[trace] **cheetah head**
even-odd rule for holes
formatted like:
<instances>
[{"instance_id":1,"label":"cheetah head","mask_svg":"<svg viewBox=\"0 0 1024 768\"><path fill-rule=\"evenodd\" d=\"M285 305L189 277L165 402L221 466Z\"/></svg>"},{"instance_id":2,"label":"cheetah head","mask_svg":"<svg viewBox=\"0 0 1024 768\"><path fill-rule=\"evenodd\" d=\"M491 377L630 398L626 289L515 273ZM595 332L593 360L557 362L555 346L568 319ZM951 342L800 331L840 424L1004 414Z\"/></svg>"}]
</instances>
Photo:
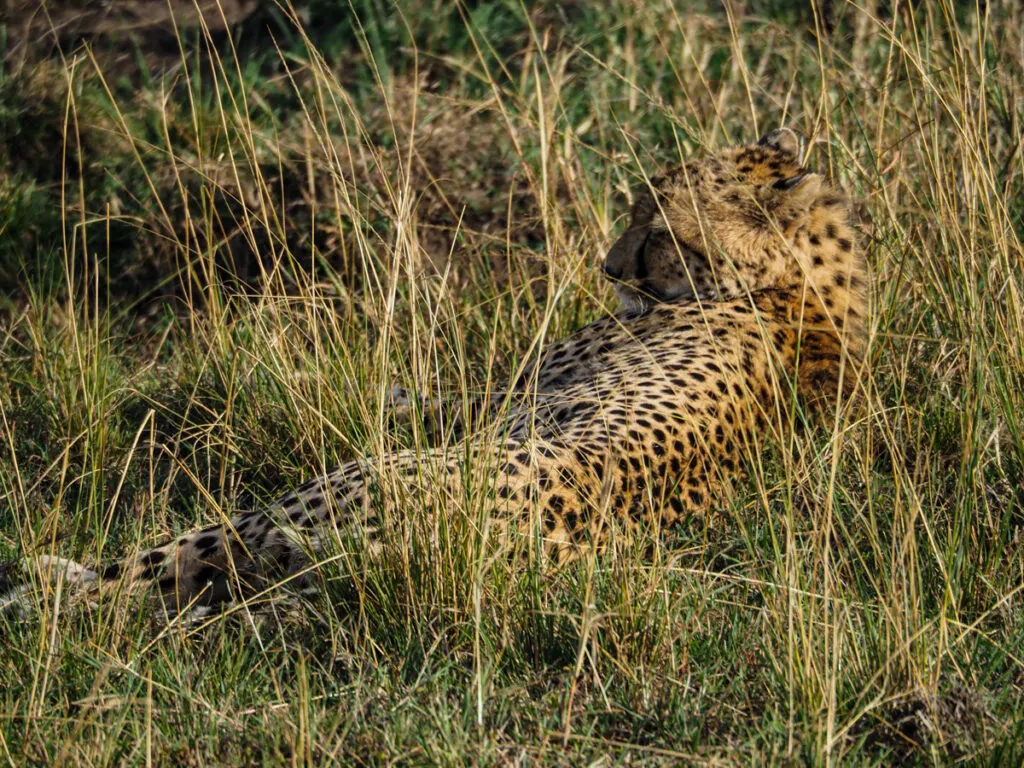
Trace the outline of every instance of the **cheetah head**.
<instances>
[{"instance_id":1,"label":"cheetah head","mask_svg":"<svg viewBox=\"0 0 1024 768\"><path fill-rule=\"evenodd\" d=\"M804 140L794 131L784 127L766 135L755 145L735 147L691 162L655 178L635 198L628 229L613 245L604 262L604 274L615 282L620 297L627 308L642 308L659 302L700 299L719 300L737 298L765 288L788 287L815 275L831 289L835 270L856 270L846 199L822 176L803 168Z\"/></svg>"}]
</instances>

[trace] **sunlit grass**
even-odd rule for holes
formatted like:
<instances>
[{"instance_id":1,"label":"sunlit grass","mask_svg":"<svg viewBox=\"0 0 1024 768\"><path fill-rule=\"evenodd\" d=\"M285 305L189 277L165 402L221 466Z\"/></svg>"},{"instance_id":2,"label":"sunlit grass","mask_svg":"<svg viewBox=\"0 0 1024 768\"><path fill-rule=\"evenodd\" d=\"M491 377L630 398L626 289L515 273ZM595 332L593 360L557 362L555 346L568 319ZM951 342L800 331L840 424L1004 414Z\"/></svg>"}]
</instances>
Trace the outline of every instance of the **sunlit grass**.
<instances>
[{"instance_id":1,"label":"sunlit grass","mask_svg":"<svg viewBox=\"0 0 1024 768\"><path fill-rule=\"evenodd\" d=\"M457 401L504 389L541 347L615 308L596 267L623 218L627 192L659 167L787 123L817 140L810 159L852 194L873 275L871 350L856 404L835 419L765 436L744 480L712 515L646 542L621 543L558 572L541 562L521 572L486 547L493 516L482 466L466 497L426 508L410 493L392 527L386 567L328 548L321 595L252 614L241 607L203 627L151 623L144 599L111 599L92 612L67 609L52 596L31 619L0 618L0 754L13 763L578 763L603 757L665 763L886 762L1016 764L1024 738L1024 637L1021 484L1024 430L1022 235L1022 9L1012 2L977 13L944 1L893 14L833 3L829 12L769 5L749 14L621 3L599 10L403 3L401 16L366 4L329 12L272 40L251 27L233 41L187 30L165 76L111 74L102 49L79 48L43 67L2 73L0 123L6 136L54 137L0 150L0 553L11 559L51 552L89 563L105 562L273 497L349 457L431 447L421 419L394 425L387 406L392 387Z\"/></svg>"}]
</instances>

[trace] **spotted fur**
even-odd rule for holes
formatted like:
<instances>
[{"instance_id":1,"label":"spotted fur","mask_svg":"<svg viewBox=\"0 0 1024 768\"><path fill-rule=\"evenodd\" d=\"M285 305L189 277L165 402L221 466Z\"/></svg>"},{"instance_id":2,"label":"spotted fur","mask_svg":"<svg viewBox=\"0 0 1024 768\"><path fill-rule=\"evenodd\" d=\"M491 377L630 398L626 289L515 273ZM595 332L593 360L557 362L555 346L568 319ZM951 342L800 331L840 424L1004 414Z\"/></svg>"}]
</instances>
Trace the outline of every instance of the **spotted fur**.
<instances>
[{"instance_id":1,"label":"spotted fur","mask_svg":"<svg viewBox=\"0 0 1024 768\"><path fill-rule=\"evenodd\" d=\"M732 148L691 162L654 179L637 194L628 228L607 253L603 271L614 282L626 309L549 346L540 361L520 378L513 397L455 448L354 460L286 495L264 509L235 515L228 523L188 533L86 579L94 590L114 582L155 582L167 604L216 603L259 586L270 575L296 574L322 551L324 538L339 532L375 551L385 522L402 515L401 501L385 488L403 489L421 505L463 495L466 471L489 466L497 541L534 540L552 561L560 564L601 543L610 527L658 530L686 515L703 513L719 499L723 485L740 471L745 447L791 404L789 383L807 404L833 403L849 391L863 344L866 276L842 193L820 175L803 168L803 141L791 130L781 128L754 145Z\"/></svg>"}]
</instances>

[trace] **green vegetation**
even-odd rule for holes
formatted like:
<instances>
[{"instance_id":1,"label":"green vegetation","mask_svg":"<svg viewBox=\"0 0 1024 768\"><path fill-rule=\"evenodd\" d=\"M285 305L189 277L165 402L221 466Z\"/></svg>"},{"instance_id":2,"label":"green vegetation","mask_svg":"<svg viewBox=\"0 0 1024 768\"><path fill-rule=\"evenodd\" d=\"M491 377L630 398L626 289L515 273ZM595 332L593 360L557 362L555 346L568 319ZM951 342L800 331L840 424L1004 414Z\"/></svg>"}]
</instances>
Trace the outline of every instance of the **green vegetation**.
<instances>
[{"instance_id":1,"label":"green vegetation","mask_svg":"<svg viewBox=\"0 0 1024 768\"><path fill-rule=\"evenodd\" d=\"M835 176L854 197L874 278L871 369L851 418L765 439L747 481L711 517L667 534L655 547L618 547L560 571L514 571L480 547L487 499L454 500L442 511L409 505L389 569L328 565L326 593L280 610L217 616L207 627L154 625L145 598L113 600L83 612L48 596L39 615L0 618L0 763L21 764L567 764L940 764L1013 765L1024 761L1024 153L1024 6L1015 2L846 5L767 2L698 11L664 2L556 3L310 0L303 32L281 8L264 9L228 33L181 29L168 45L101 37L40 59L10 55L0 71L0 557L13 560L50 551L88 563L105 562L279 493L349 456L422 444L421 429L390 426L385 395L393 385L459 397L503 382L535 347L615 308L597 268L642 173L787 123L818 140L809 161Z\"/></svg>"}]
</instances>

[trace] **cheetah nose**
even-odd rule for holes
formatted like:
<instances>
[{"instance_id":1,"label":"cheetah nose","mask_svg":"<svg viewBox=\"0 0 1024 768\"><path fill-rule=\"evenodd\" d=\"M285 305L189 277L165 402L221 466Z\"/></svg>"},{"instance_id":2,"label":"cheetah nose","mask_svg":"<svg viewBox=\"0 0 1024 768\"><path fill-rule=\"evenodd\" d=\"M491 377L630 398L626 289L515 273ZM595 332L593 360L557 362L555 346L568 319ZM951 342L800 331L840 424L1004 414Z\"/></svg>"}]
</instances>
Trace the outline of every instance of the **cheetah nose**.
<instances>
[{"instance_id":1,"label":"cheetah nose","mask_svg":"<svg viewBox=\"0 0 1024 768\"><path fill-rule=\"evenodd\" d=\"M621 268L616 267L610 264L610 263L607 259L604 263L602 268L605 276L612 280L619 280L622 276L622 272Z\"/></svg>"}]
</instances>

